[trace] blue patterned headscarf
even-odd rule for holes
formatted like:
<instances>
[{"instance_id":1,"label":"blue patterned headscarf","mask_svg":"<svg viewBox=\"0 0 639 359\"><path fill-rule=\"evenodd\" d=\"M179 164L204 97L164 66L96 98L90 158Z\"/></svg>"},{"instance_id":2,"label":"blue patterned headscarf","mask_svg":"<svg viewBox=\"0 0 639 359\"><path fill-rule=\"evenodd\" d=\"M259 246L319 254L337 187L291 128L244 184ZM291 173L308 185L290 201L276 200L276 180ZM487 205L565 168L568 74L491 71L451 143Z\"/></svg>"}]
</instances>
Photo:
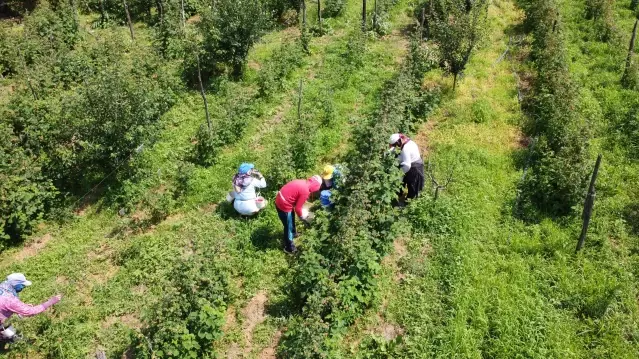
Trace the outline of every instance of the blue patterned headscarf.
<instances>
[{"instance_id":1,"label":"blue patterned headscarf","mask_svg":"<svg viewBox=\"0 0 639 359\"><path fill-rule=\"evenodd\" d=\"M242 163L239 167L238 172L233 179L233 185L236 191L236 192L240 192L244 188L249 185L252 181L252 177L248 174L255 166L251 163Z\"/></svg>"}]
</instances>

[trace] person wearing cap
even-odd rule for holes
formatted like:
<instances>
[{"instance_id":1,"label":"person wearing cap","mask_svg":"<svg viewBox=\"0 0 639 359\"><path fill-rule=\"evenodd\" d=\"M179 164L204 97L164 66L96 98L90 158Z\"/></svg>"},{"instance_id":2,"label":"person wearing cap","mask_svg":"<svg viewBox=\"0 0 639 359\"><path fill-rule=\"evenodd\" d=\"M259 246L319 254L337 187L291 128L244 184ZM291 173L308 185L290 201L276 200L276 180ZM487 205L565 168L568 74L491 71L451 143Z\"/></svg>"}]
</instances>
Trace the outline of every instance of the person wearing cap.
<instances>
[{"instance_id":1,"label":"person wearing cap","mask_svg":"<svg viewBox=\"0 0 639 359\"><path fill-rule=\"evenodd\" d=\"M293 253L297 251L293 241L297 235L295 221L295 213L303 221L307 221L309 213L303 207L312 193L319 191L322 182L322 178L318 174L306 180L300 179L291 181L284 185L276 195L275 203L278 214L284 228L284 234L283 238L284 250L288 253Z\"/></svg>"},{"instance_id":2,"label":"person wearing cap","mask_svg":"<svg viewBox=\"0 0 639 359\"><path fill-rule=\"evenodd\" d=\"M236 211L242 215L249 216L261 211L257 204L258 197L255 190L266 187L266 182L264 177L260 172L256 170L254 164L250 163L242 163L239 167L238 172L233 179L233 192L230 193L234 201L233 205ZM259 197L264 203L264 205L260 208L265 208L265 203L264 199Z\"/></svg>"},{"instance_id":3,"label":"person wearing cap","mask_svg":"<svg viewBox=\"0 0 639 359\"><path fill-rule=\"evenodd\" d=\"M321 175L322 179L322 185L320 191L336 189L339 187L340 182L342 175L341 169L340 165L327 165L323 167L323 171Z\"/></svg>"},{"instance_id":4,"label":"person wearing cap","mask_svg":"<svg viewBox=\"0 0 639 359\"><path fill-rule=\"evenodd\" d=\"M420 152L417 144L405 135L400 133L395 133L390 136L389 143L391 150L400 149L400 153L398 157L399 166L404 173L403 183L408 189L407 198L411 199L416 198L424 187L424 167Z\"/></svg>"},{"instance_id":5,"label":"person wearing cap","mask_svg":"<svg viewBox=\"0 0 639 359\"><path fill-rule=\"evenodd\" d=\"M9 275L5 281L0 284L0 324L4 325L5 321L14 314L25 317L37 315L61 300L62 296L59 294L48 299L48 300L41 304L33 306L22 302L17 295L24 289L32 284L32 282L27 280L24 274L20 273L14 273Z\"/></svg>"},{"instance_id":6,"label":"person wearing cap","mask_svg":"<svg viewBox=\"0 0 639 359\"><path fill-rule=\"evenodd\" d=\"M323 171L321 175L322 179L322 184L320 188L320 202L323 207L327 209L331 209L334 205L332 201L331 202L332 191L338 189L341 181L342 174L340 165L327 165L323 167Z\"/></svg>"}]
</instances>

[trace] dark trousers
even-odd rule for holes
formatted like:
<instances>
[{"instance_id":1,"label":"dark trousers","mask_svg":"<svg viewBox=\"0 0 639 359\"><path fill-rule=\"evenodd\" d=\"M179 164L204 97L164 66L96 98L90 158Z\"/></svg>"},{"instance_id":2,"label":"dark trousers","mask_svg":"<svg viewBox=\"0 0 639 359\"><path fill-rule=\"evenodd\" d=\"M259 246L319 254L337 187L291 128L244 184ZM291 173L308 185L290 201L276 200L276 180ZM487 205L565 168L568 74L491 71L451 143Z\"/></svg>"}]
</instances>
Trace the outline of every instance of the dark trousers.
<instances>
[{"instance_id":1,"label":"dark trousers","mask_svg":"<svg viewBox=\"0 0 639 359\"><path fill-rule=\"evenodd\" d=\"M297 231L296 232L295 216L294 212L285 212L277 208L278 216L284 228L283 239L283 244L285 248L290 251L295 248L293 241Z\"/></svg>"},{"instance_id":2,"label":"dark trousers","mask_svg":"<svg viewBox=\"0 0 639 359\"><path fill-rule=\"evenodd\" d=\"M407 198L412 199L416 198L423 189L425 180L424 179L424 168L423 163L412 163L409 171L405 174L403 179L403 183L408 189L408 193Z\"/></svg>"}]
</instances>

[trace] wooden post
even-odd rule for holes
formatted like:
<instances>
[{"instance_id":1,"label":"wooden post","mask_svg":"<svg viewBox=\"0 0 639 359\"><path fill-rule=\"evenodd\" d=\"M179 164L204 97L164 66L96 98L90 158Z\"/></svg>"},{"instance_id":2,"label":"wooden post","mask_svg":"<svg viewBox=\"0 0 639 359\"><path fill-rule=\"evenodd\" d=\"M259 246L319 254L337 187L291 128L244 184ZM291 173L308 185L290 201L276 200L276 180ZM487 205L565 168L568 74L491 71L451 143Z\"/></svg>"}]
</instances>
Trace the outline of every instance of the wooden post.
<instances>
[{"instance_id":1,"label":"wooden post","mask_svg":"<svg viewBox=\"0 0 639 359\"><path fill-rule=\"evenodd\" d=\"M425 23L425 7L423 7L421 11L420 32L420 40L423 40L424 29Z\"/></svg>"},{"instance_id":2,"label":"wooden post","mask_svg":"<svg viewBox=\"0 0 639 359\"><path fill-rule=\"evenodd\" d=\"M101 13L100 20L100 25L104 25L104 23L106 19L104 4L104 0L100 0L100 9Z\"/></svg>"},{"instance_id":3,"label":"wooden post","mask_svg":"<svg viewBox=\"0 0 639 359\"><path fill-rule=\"evenodd\" d=\"M582 216L583 221L582 230L576 249L576 252L580 251L583 248L585 241L591 216L595 198L595 185L602 158L602 154L599 154L596 162L594 170L592 175L588 193L585 200L583 213Z\"/></svg>"},{"instance_id":4,"label":"wooden post","mask_svg":"<svg viewBox=\"0 0 639 359\"><path fill-rule=\"evenodd\" d=\"M362 31L366 32L366 4L367 6L366 1L368 0L362 0Z\"/></svg>"},{"instance_id":5,"label":"wooden post","mask_svg":"<svg viewBox=\"0 0 639 359\"><path fill-rule=\"evenodd\" d=\"M321 0L317 0L318 2L318 6L317 10L319 26L319 30L320 36L322 33L322 24L321 7Z\"/></svg>"},{"instance_id":6,"label":"wooden post","mask_svg":"<svg viewBox=\"0 0 639 359\"><path fill-rule=\"evenodd\" d=\"M72 8L73 13L74 23L77 29L79 30L80 25L79 22L75 0L70 0L70 4Z\"/></svg>"},{"instance_id":7,"label":"wooden post","mask_svg":"<svg viewBox=\"0 0 639 359\"><path fill-rule=\"evenodd\" d=\"M377 29L378 27L378 7L377 0L375 0L374 3L374 12L373 25L374 29Z\"/></svg>"},{"instance_id":8,"label":"wooden post","mask_svg":"<svg viewBox=\"0 0 639 359\"><path fill-rule=\"evenodd\" d=\"M301 78L299 83L298 98L298 104L297 108L298 120L301 120L301 111L303 92L303 81Z\"/></svg>"},{"instance_id":9,"label":"wooden post","mask_svg":"<svg viewBox=\"0 0 639 359\"><path fill-rule=\"evenodd\" d=\"M185 0L181 0L181 16L183 29L185 26L186 20L185 16L184 1Z\"/></svg>"},{"instance_id":10,"label":"wooden post","mask_svg":"<svg viewBox=\"0 0 639 359\"><path fill-rule=\"evenodd\" d=\"M303 29L305 29L306 25L306 7L305 0L302 0L301 3L302 21Z\"/></svg>"},{"instance_id":11,"label":"wooden post","mask_svg":"<svg viewBox=\"0 0 639 359\"><path fill-rule=\"evenodd\" d=\"M630 75L630 72L632 64L633 55L634 55L635 44L637 32L639 22L639 18L635 22L630 42L629 47L628 53L626 61L624 73L622 78L622 82L626 82Z\"/></svg>"},{"instance_id":12,"label":"wooden post","mask_svg":"<svg viewBox=\"0 0 639 359\"><path fill-rule=\"evenodd\" d=\"M129 28L132 41L134 40L134 32L132 23L128 7L126 0L123 0L124 7L127 18Z\"/></svg>"},{"instance_id":13,"label":"wooden post","mask_svg":"<svg viewBox=\"0 0 639 359\"><path fill-rule=\"evenodd\" d=\"M157 0L158 13L160 20L160 25L164 24L163 23L164 17L164 12L162 0Z\"/></svg>"},{"instance_id":14,"label":"wooden post","mask_svg":"<svg viewBox=\"0 0 639 359\"><path fill-rule=\"evenodd\" d=\"M201 72L199 54L196 53L197 65L198 74L198 78L200 89L201 95L203 99L205 109L205 113L209 132L210 135L212 131L212 125L210 119L208 107L208 104L205 93L201 76Z\"/></svg>"}]
</instances>

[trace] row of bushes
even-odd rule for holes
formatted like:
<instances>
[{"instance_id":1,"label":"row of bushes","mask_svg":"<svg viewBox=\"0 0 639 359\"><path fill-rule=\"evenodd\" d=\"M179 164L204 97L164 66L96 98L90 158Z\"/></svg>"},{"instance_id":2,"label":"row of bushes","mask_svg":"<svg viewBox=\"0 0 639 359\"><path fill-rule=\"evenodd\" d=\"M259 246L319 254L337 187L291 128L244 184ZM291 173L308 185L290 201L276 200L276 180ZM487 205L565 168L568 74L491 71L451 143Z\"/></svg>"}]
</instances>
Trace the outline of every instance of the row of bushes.
<instances>
[{"instance_id":1,"label":"row of bushes","mask_svg":"<svg viewBox=\"0 0 639 359\"><path fill-rule=\"evenodd\" d=\"M375 114L356 128L353 138L354 147L349 153L345 162L348 172L344 186L336 196L336 208L331 212L318 214L317 224L311 236L307 237L304 249L294 268L296 282L294 286L302 307L302 315L291 322L279 346L279 354L288 358L303 358L336 357L337 340L364 310L374 303L376 296L376 283L382 257L388 252L394 238L393 224L397 217L392 204L397 194L402 175L396 166L394 156L386 155L388 134L401 130L408 130L416 117L421 117L436 105L438 97L438 92L424 92L421 87L422 74L413 70L432 67L435 62L430 56L409 56L400 73L386 85L381 96L381 106ZM411 54L424 54L419 43L413 43Z\"/></svg>"},{"instance_id":2,"label":"row of bushes","mask_svg":"<svg viewBox=\"0 0 639 359\"><path fill-rule=\"evenodd\" d=\"M421 2L413 14L420 25L423 37L431 39L439 45L440 64L445 71L454 76L453 90L455 90L458 78L462 75L473 51L481 42L486 37L488 5L488 1L484 0L471 1L451 0L432 1L432 0Z\"/></svg>"},{"instance_id":3,"label":"row of bushes","mask_svg":"<svg viewBox=\"0 0 639 359\"><path fill-rule=\"evenodd\" d=\"M587 165L589 136L584 122L580 116L580 91L570 73L568 55L565 47L559 8L554 0L543 0L539 1L521 1L526 14L526 26L533 32L532 55L534 63L535 76L532 94L528 99L525 108L529 114L529 120L524 126L524 132L529 136L537 139L535 146L530 148L530 172L525 181L520 184L520 189L525 204L523 214L526 219L535 219L540 214L559 216L571 214L574 206L578 205L583 199L588 173Z\"/></svg>"},{"instance_id":4,"label":"row of bushes","mask_svg":"<svg viewBox=\"0 0 639 359\"><path fill-rule=\"evenodd\" d=\"M154 357L161 358L213 358L219 355L214 342L221 337L227 305L232 298L229 292L228 273L216 260L217 254L211 252L219 238L211 238L207 244L197 239L193 244L193 258L183 261L173 269L166 285L167 290L162 299L147 310L144 319L145 326L141 333L134 339L135 357L142 358ZM224 81L217 85L217 102L211 103L212 125L211 131L205 122L199 127L189 162L183 162L177 173L175 180L176 193L170 191L160 194L160 198L171 197L188 189L193 164L208 166L215 164L222 149L241 138L251 118L255 118L254 110L260 108L259 101L267 100L276 93L282 91L290 74L305 62L301 44L297 41L283 43L263 64L257 75L258 91L242 91L236 83ZM289 173L282 179L274 179L272 172L268 180L270 188L276 188L295 176ZM158 204L151 204L154 209Z\"/></svg>"},{"instance_id":5,"label":"row of bushes","mask_svg":"<svg viewBox=\"0 0 639 359\"><path fill-rule=\"evenodd\" d=\"M156 33L151 47L143 43L124 41L117 28L91 34L81 29L76 7L92 9L103 3L41 2L32 13L23 17L23 31L15 31L10 27L0 26L0 74L11 87L8 104L0 109L2 136L6 139L2 147L2 177L7 185L3 190L13 195L2 197L0 239L15 241L30 233L35 223L52 210L60 207L65 198L78 198L99 183L116 189L120 182L135 175L140 164L130 161L139 145L152 145L161 129L160 117L170 109L182 87L180 73L187 84L197 85L197 61L199 57L205 86L229 73L237 78L242 75L250 47L269 26L277 8L297 6L295 2L282 0L242 1L219 0L214 9L197 2L185 2L185 16L201 11L199 22L194 27L182 22L181 1L141 1L128 3L133 19L139 19L148 11L159 17L153 24ZM200 143L206 147L214 143L214 152L220 148L217 139L225 143L237 135L236 130L243 128L248 104L238 107L236 102L223 105L222 111L230 120L228 126L215 129L216 138L203 137ZM105 11L122 5L104 1ZM277 79L270 79L265 86L277 86Z\"/></svg>"},{"instance_id":6,"label":"row of bushes","mask_svg":"<svg viewBox=\"0 0 639 359\"><path fill-rule=\"evenodd\" d=\"M23 32L5 30L0 40L0 51L11 56L3 57L4 76L9 76L12 84L8 102L0 111L3 136L7 139L3 144L2 175L16 180L4 182L6 192L16 194L11 197L2 197L4 209L0 215L4 222L0 238L16 240L29 233L35 222L45 213L56 208L67 195L82 195L109 174L133 172L128 160L140 145L152 143L159 130L159 118L171 107L180 88L179 80L171 69L149 47L122 43L119 36L108 34L95 38L87 38L88 34L80 31L67 7L60 5L56 10L43 1L31 15L25 18Z\"/></svg>"}]
</instances>

